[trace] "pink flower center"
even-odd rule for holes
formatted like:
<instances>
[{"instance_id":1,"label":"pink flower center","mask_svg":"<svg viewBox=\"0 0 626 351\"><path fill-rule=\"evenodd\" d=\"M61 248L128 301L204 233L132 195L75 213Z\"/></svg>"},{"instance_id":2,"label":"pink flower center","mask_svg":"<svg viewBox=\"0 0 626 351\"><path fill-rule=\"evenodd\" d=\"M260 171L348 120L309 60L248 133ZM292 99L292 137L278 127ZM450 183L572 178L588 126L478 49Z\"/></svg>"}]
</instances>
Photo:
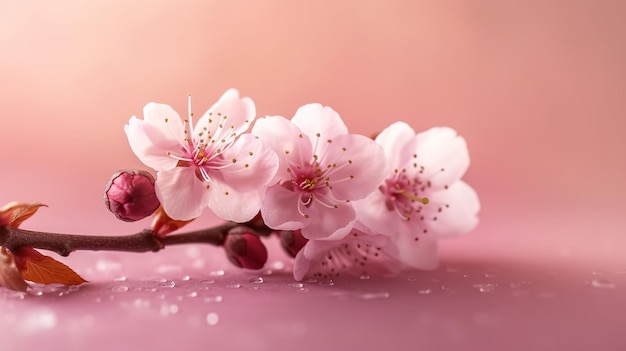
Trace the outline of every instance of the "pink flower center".
<instances>
[{"instance_id":1,"label":"pink flower center","mask_svg":"<svg viewBox=\"0 0 626 351\"><path fill-rule=\"evenodd\" d=\"M207 119L202 120L204 127L189 139L188 134L194 132L192 121L193 115L191 111L191 98L189 95L188 102L188 119L184 121L185 125L184 134L185 132L184 142L180 149L179 154L172 152L168 152L168 156L172 157L179 160L177 167L188 167L193 165L196 169L196 174L199 179L207 182L211 182L210 171L222 169L230 166L236 163L237 159L227 160L221 155L223 151L229 147L235 142L237 135L234 125L227 126L227 116L220 113L215 113L209 112Z\"/></svg>"},{"instance_id":2,"label":"pink flower center","mask_svg":"<svg viewBox=\"0 0 626 351\"><path fill-rule=\"evenodd\" d=\"M404 168L401 172L396 170L394 176L386 180L378 189L385 195L385 203L388 210L395 210L399 216L406 220L410 220L413 213L420 213L424 205L429 203L428 197L422 197L418 194L425 192L431 185L430 181L424 182L417 177L411 178L406 175Z\"/></svg>"}]
</instances>

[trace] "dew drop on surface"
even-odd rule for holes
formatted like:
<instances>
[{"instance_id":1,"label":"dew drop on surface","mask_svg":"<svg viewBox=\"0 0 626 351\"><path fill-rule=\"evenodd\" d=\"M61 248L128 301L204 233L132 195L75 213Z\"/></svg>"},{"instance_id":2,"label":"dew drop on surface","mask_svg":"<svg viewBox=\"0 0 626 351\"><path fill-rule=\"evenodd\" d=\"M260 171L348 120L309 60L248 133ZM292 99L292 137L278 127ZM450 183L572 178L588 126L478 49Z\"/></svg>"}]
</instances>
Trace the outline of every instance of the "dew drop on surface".
<instances>
[{"instance_id":1,"label":"dew drop on surface","mask_svg":"<svg viewBox=\"0 0 626 351\"><path fill-rule=\"evenodd\" d=\"M335 284L333 280L327 280L325 281L321 281L317 284L320 286L334 286Z\"/></svg>"},{"instance_id":2,"label":"dew drop on surface","mask_svg":"<svg viewBox=\"0 0 626 351\"><path fill-rule=\"evenodd\" d=\"M189 297L194 298L198 296L198 293L194 291L190 292L186 295Z\"/></svg>"},{"instance_id":3,"label":"dew drop on surface","mask_svg":"<svg viewBox=\"0 0 626 351\"><path fill-rule=\"evenodd\" d=\"M42 290L39 288L34 288L30 290L29 289L28 293L33 296L43 296L43 290Z\"/></svg>"},{"instance_id":4,"label":"dew drop on surface","mask_svg":"<svg viewBox=\"0 0 626 351\"><path fill-rule=\"evenodd\" d=\"M390 294L386 292L381 292L383 293L367 293L358 295L358 298L362 300L371 300L386 299L390 297Z\"/></svg>"},{"instance_id":5,"label":"dew drop on surface","mask_svg":"<svg viewBox=\"0 0 626 351\"><path fill-rule=\"evenodd\" d=\"M191 279L192 278L188 275L186 275L182 277L181 280L184 281L190 281Z\"/></svg>"},{"instance_id":6,"label":"dew drop on surface","mask_svg":"<svg viewBox=\"0 0 626 351\"><path fill-rule=\"evenodd\" d=\"M261 277L252 277L254 278L250 278L249 281L251 283L260 284L264 283L264 279Z\"/></svg>"},{"instance_id":7,"label":"dew drop on surface","mask_svg":"<svg viewBox=\"0 0 626 351\"><path fill-rule=\"evenodd\" d=\"M206 319L207 324L211 326L215 326L219 321L219 317L217 313L212 312L207 314Z\"/></svg>"},{"instance_id":8,"label":"dew drop on surface","mask_svg":"<svg viewBox=\"0 0 626 351\"><path fill-rule=\"evenodd\" d=\"M590 282L590 286L594 288L605 289L610 289L615 288L615 284L612 282L606 279L594 279Z\"/></svg>"},{"instance_id":9,"label":"dew drop on surface","mask_svg":"<svg viewBox=\"0 0 626 351\"><path fill-rule=\"evenodd\" d=\"M220 295L215 295L217 296L206 297L202 300L206 303L219 303L223 301L223 297Z\"/></svg>"},{"instance_id":10,"label":"dew drop on surface","mask_svg":"<svg viewBox=\"0 0 626 351\"><path fill-rule=\"evenodd\" d=\"M494 293L496 289L496 285L491 283L488 283L484 284L473 284L474 288L477 288L479 292L484 293Z\"/></svg>"},{"instance_id":11,"label":"dew drop on surface","mask_svg":"<svg viewBox=\"0 0 626 351\"><path fill-rule=\"evenodd\" d=\"M225 275L225 271L223 270L215 270L217 271L213 271L208 274L211 276L223 276Z\"/></svg>"},{"instance_id":12,"label":"dew drop on surface","mask_svg":"<svg viewBox=\"0 0 626 351\"><path fill-rule=\"evenodd\" d=\"M307 283L318 283L318 280L314 278L309 278L304 281Z\"/></svg>"},{"instance_id":13,"label":"dew drop on surface","mask_svg":"<svg viewBox=\"0 0 626 351\"><path fill-rule=\"evenodd\" d=\"M422 289L417 292L422 295L427 295L432 293L432 289Z\"/></svg>"},{"instance_id":14,"label":"dew drop on surface","mask_svg":"<svg viewBox=\"0 0 626 351\"><path fill-rule=\"evenodd\" d=\"M122 292L127 292L129 290L128 286L124 285L120 285L118 286L114 286L112 289L113 292L124 293Z\"/></svg>"},{"instance_id":15,"label":"dew drop on surface","mask_svg":"<svg viewBox=\"0 0 626 351\"><path fill-rule=\"evenodd\" d=\"M159 283L158 286L164 288L174 288L176 285L177 284L173 281L164 281L166 282Z\"/></svg>"},{"instance_id":16,"label":"dew drop on surface","mask_svg":"<svg viewBox=\"0 0 626 351\"><path fill-rule=\"evenodd\" d=\"M267 269L263 271L263 275L268 276L272 275L273 273L274 272L270 269Z\"/></svg>"},{"instance_id":17,"label":"dew drop on surface","mask_svg":"<svg viewBox=\"0 0 626 351\"><path fill-rule=\"evenodd\" d=\"M241 284L237 283L230 283L226 285L225 288L232 289L237 289L241 287Z\"/></svg>"}]
</instances>

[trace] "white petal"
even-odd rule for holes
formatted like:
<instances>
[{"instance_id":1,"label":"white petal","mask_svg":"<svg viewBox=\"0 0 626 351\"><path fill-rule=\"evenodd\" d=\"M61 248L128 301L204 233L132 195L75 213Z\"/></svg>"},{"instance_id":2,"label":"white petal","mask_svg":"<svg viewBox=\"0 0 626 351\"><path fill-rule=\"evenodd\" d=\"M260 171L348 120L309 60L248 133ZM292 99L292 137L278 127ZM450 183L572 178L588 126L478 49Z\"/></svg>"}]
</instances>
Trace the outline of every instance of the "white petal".
<instances>
[{"instance_id":1,"label":"white petal","mask_svg":"<svg viewBox=\"0 0 626 351\"><path fill-rule=\"evenodd\" d=\"M272 149L268 147L259 139L250 134L244 134L239 137L237 141L223 152L222 156L227 165L225 168L208 171L209 176L214 180L219 181L226 184L233 189L240 192L257 191L262 191L270 182L274 178L278 165L278 158L276 154Z\"/></svg>"},{"instance_id":2,"label":"white petal","mask_svg":"<svg viewBox=\"0 0 626 351\"><path fill-rule=\"evenodd\" d=\"M406 235L398 236L395 243L398 249L398 259L404 263L414 268L421 269L432 269L436 268L439 262L438 253L438 238L434 235L426 234L419 236L419 240L416 241L414 237Z\"/></svg>"},{"instance_id":3,"label":"white petal","mask_svg":"<svg viewBox=\"0 0 626 351\"><path fill-rule=\"evenodd\" d=\"M169 170L176 166L178 161L172 157L168 156L168 152L182 155L183 151L182 143L184 137L182 131L182 125L179 117L169 106L160 104L150 103L144 109L149 117L145 120L141 120L134 116L130 119L128 124L124 126L124 130L127 136L131 149L140 160L146 165L158 171ZM158 119L154 116L166 116Z\"/></svg>"},{"instance_id":4,"label":"white petal","mask_svg":"<svg viewBox=\"0 0 626 351\"><path fill-rule=\"evenodd\" d=\"M193 167L177 167L168 171L158 172L155 184L155 188L157 196L166 213L173 219L180 220L188 220L197 218L208 204L210 191L206 189L206 184L197 178Z\"/></svg>"},{"instance_id":5,"label":"white petal","mask_svg":"<svg viewBox=\"0 0 626 351\"><path fill-rule=\"evenodd\" d=\"M208 202L208 206L216 215L225 220L240 223L245 222L250 220L259 212L260 208L262 191L239 192L222 183L211 182L211 188L210 197Z\"/></svg>"},{"instance_id":6,"label":"white petal","mask_svg":"<svg viewBox=\"0 0 626 351\"><path fill-rule=\"evenodd\" d=\"M434 187L441 187L452 184L455 181L460 179L466 171L470 163L469 154L465 140L452 129L445 127L436 127L416 135L415 142L407 144L402 152L407 155L414 153L418 155L416 159L417 164L425 167L424 173L421 175L422 179L430 180ZM410 164L406 166L408 171L412 168Z\"/></svg>"},{"instance_id":7,"label":"white petal","mask_svg":"<svg viewBox=\"0 0 626 351\"><path fill-rule=\"evenodd\" d=\"M287 180L291 179L291 174L286 171L289 166L289 159L293 163L301 165L310 163L312 156L312 147L310 141L306 136L300 137L302 131L293 123L281 116L269 116L257 120L252 130L252 134L257 136L262 140L264 144L273 149L279 159L279 165L275 180Z\"/></svg>"},{"instance_id":8,"label":"white petal","mask_svg":"<svg viewBox=\"0 0 626 351\"><path fill-rule=\"evenodd\" d=\"M286 230L294 230L302 228L308 221L297 211L297 202L300 200L298 194L279 185L274 185L267 188L262 200L261 209L261 213L265 223L269 227L273 229Z\"/></svg>"},{"instance_id":9,"label":"white petal","mask_svg":"<svg viewBox=\"0 0 626 351\"><path fill-rule=\"evenodd\" d=\"M403 147L415 137L415 131L407 124L403 122L395 122L386 128L376 137L375 141L383 147L386 156L393 168L401 168L412 158L412 154L407 154L403 152Z\"/></svg>"},{"instance_id":10,"label":"white petal","mask_svg":"<svg viewBox=\"0 0 626 351\"><path fill-rule=\"evenodd\" d=\"M348 130L338 113L331 108L320 104L315 103L305 105L299 108L291 121L299 127L304 134L309 136L314 145L318 132L320 141L325 143L327 139L332 139L340 135L347 134Z\"/></svg>"},{"instance_id":11,"label":"white petal","mask_svg":"<svg viewBox=\"0 0 626 351\"><path fill-rule=\"evenodd\" d=\"M252 99L248 97L240 97L239 92L235 89L229 89L224 93L216 103L211 106L208 110L198 121L194 128L194 138L205 128L214 136L221 123L222 125L221 130L224 132L219 134L222 135L234 132L238 135L246 131L256 116L256 110L255 105ZM226 120L221 120L224 116L226 116ZM212 120L211 124L208 120Z\"/></svg>"},{"instance_id":12,"label":"white petal","mask_svg":"<svg viewBox=\"0 0 626 351\"><path fill-rule=\"evenodd\" d=\"M388 172L388 165L382 147L371 139L361 135L343 135L335 138L327 147L326 153L320 161L322 169L329 169L328 175L332 186L332 193L338 200L360 200L378 188L383 181Z\"/></svg>"},{"instance_id":13,"label":"white petal","mask_svg":"<svg viewBox=\"0 0 626 351\"><path fill-rule=\"evenodd\" d=\"M432 204L449 204L449 208L445 208L442 212L437 214L437 220L430 220L424 221L430 232L440 236L454 236L466 233L477 227L478 219L477 215L480 209L480 203L476 192L468 185L462 181L458 181L452 185L446 190L439 191L431 195Z\"/></svg>"},{"instance_id":14,"label":"white petal","mask_svg":"<svg viewBox=\"0 0 626 351\"><path fill-rule=\"evenodd\" d=\"M355 220L355 213L351 205L340 205L336 208L329 208L320 204L313 200L310 206L304 212L310 216L310 220L308 224L301 229L302 235L308 239L328 239L335 240L340 239L348 235Z\"/></svg>"}]
</instances>

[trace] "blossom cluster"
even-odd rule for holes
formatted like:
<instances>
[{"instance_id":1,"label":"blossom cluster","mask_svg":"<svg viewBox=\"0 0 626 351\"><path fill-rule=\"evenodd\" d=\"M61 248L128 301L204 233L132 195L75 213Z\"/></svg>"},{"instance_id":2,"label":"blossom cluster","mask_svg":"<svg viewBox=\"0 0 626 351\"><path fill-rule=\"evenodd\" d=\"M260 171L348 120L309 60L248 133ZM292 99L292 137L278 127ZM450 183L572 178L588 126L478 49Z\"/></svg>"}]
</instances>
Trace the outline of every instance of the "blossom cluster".
<instances>
[{"instance_id":1,"label":"blossom cluster","mask_svg":"<svg viewBox=\"0 0 626 351\"><path fill-rule=\"evenodd\" d=\"M342 272L365 274L398 270L407 267L426 269L437 266L437 239L467 233L478 224L479 200L473 189L461 179L470 164L466 141L451 128L439 127L417 133L405 122L394 122L374 138L350 133L339 114L330 107L314 103L301 106L290 120L281 116L267 116L257 119L255 105L251 98L240 96L237 90L229 89L195 122L189 98L187 115L183 118L167 104L149 103L143 109L143 119L132 116L125 129L131 149L144 164L156 171L154 193L167 217L182 223L198 218L206 207L224 220L241 223L249 221L259 214L266 226L279 233L295 258L294 275L297 280L309 275L333 276Z\"/></svg>"}]
</instances>

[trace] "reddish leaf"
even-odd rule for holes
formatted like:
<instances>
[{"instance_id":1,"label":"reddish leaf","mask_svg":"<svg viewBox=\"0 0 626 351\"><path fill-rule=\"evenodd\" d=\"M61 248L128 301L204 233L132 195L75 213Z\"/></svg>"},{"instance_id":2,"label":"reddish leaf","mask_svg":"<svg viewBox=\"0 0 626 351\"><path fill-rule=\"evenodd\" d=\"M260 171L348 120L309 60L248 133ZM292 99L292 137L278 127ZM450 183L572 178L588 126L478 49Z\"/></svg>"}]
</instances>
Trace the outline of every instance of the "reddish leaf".
<instances>
[{"instance_id":1,"label":"reddish leaf","mask_svg":"<svg viewBox=\"0 0 626 351\"><path fill-rule=\"evenodd\" d=\"M19 291L26 291L28 286L21 275L19 270L14 261L12 256L5 247L0 247L0 285L12 290Z\"/></svg>"},{"instance_id":2,"label":"reddish leaf","mask_svg":"<svg viewBox=\"0 0 626 351\"><path fill-rule=\"evenodd\" d=\"M48 284L57 283L67 285L77 285L87 282L68 266L48 256L46 256L29 247L24 247L19 250L19 256L26 260L26 268L22 272L22 277L26 280L42 284Z\"/></svg>"},{"instance_id":3,"label":"reddish leaf","mask_svg":"<svg viewBox=\"0 0 626 351\"><path fill-rule=\"evenodd\" d=\"M31 217L39 208L39 207L46 206L45 204L37 203L25 203L11 202L0 209L0 225L7 225L16 228L23 222L27 219Z\"/></svg>"}]
</instances>

